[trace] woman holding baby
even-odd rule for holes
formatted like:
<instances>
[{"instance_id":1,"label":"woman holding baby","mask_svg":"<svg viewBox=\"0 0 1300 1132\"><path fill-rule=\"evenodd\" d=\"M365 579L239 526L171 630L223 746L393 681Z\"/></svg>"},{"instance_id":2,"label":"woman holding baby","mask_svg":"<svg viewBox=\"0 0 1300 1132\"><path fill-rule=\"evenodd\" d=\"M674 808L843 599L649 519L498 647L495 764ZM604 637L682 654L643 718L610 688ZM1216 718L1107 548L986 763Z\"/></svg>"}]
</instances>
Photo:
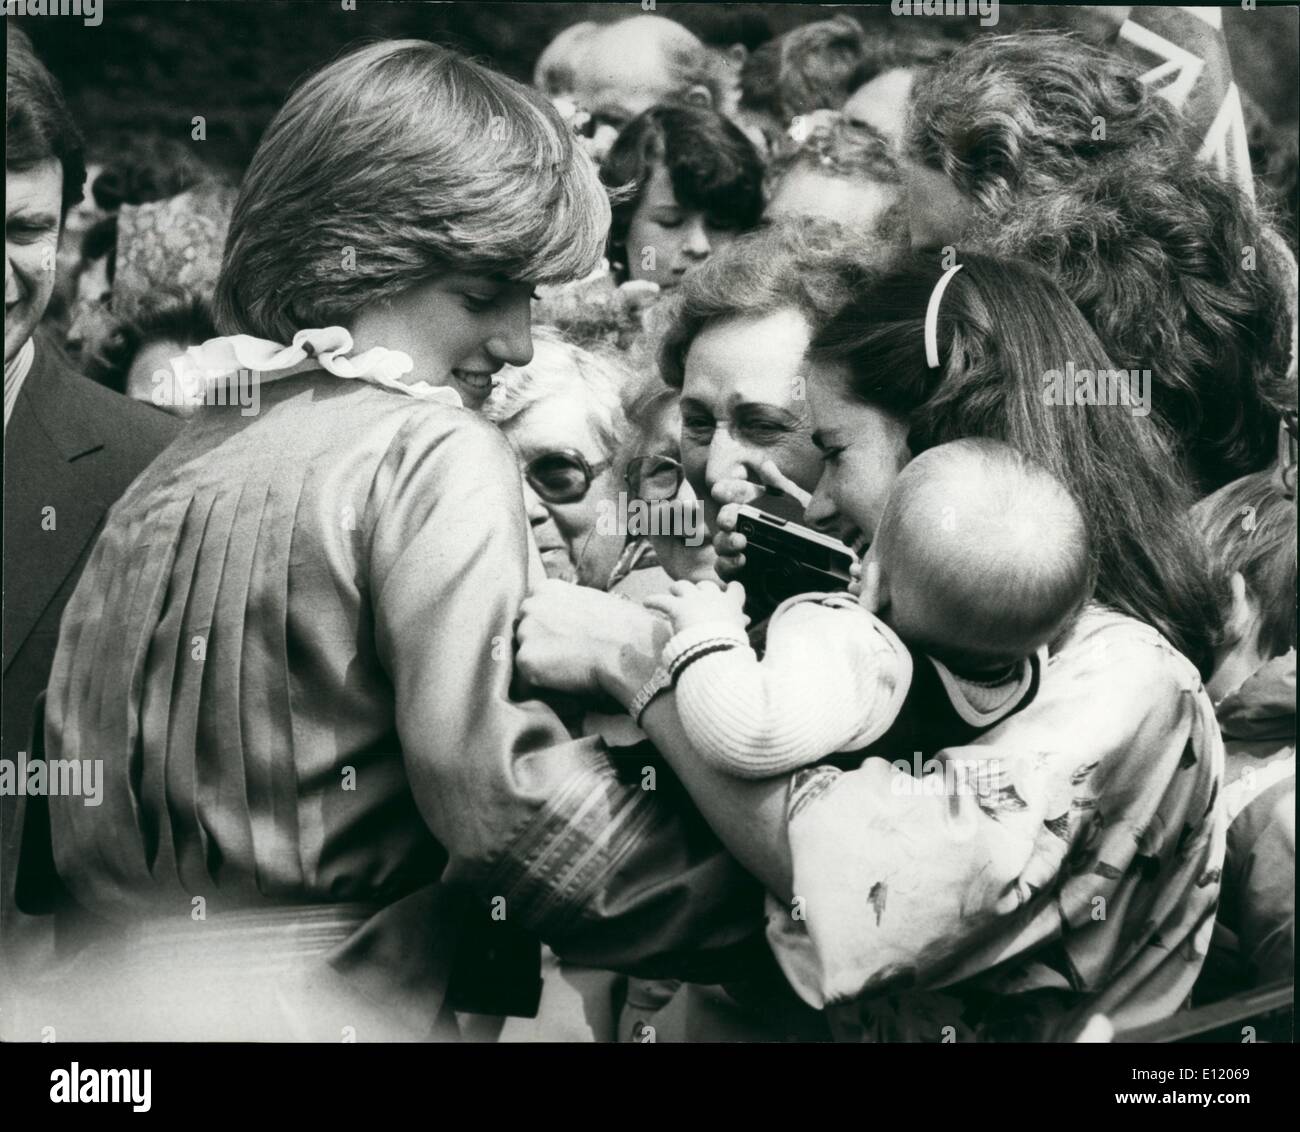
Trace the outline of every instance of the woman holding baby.
<instances>
[{"instance_id":1,"label":"woman holding baby","mask_svg":"<svg viewBox=\"0 0 1300 1132\"><path fill-rule=\"evenodd\" d=\"M1222 774L1222 746L1200 674L1210 662L1217 615L1186 513L1191 496L1159 427L1120 408L1052 407L1041 396L1042 374L1072 359L1105 359L1096 337L1057 285L1032 268L968 256L959 268L935 256L907 262L876 281L859 274L851 303L812 329L810 350L795 369L806 381L806 405L775 389L754 413L781 411L796 422L772 452L776 471L756 452L734 460L698 459L721 554L734 567L745 551L730 505L755 498L765 477L792 493L810 486L807 449L821 456L806 521L838 533L866 554L879 618L935 671L927 650L948 646L940 662L982 695L980 661L1009 661L1042 648L1041 683L1029 690L1010 680L1011 710L988 728L951 698L968 730L926 756L986 768L965 791L903 790L889 759L842 757L865 747L862 730L845 730L803 751L799 771L747 779L702 754L683 700L695 670L743 654L734 599L685 587L660 605L675 617L671 627L650 611L549 587L525 602L518 662L527 675L574 691L594 683L631 707L727 847L767 887L769 942L791 986L838 1037L884 1040L1067 1039L1097 1010L1124 1025L1164 1018L1186 999L1209 941L1225 842L1213 807ZM926 562L924 544L896 560L929 574L927 585L888 567L892 553L873 552L892 491L913 458L961 437L1001 441L1068 491L1086 540L1087 605L1046 603L1058 616L980 659L1000 620L985 609L986 626L938 624L934 633L957 639L915 640L928 611L915 595L939 594L945 562ZM705 338L740 323L734 310L667 340L662 358L668 379L717 393L723 376ZM725 251L684 285L682 309L689 320L695 293L715 292L731 266ZM690 602L714 651L682 667L682 631L691 631ZM706 452L735 438L734 417L697 439ZM692 400L683 398L683 453L689 476ZM859 618L860 610L818 608L818 618ZM677 689L661 677L665 658L675 669ZM1008 613L1018 596L1008 593L996 608ZM732 718L723 699L716 719Z\"/></svg>"}]
</instances>

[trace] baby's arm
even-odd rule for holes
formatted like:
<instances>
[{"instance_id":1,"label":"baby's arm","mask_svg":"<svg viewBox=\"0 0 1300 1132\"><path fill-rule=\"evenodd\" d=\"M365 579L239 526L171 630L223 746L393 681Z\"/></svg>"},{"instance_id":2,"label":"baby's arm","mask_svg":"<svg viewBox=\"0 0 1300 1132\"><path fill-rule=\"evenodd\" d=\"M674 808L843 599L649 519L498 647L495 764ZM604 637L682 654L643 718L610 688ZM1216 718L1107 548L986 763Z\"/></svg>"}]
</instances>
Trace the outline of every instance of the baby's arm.
<instances>
[{"instance_id":1,"label":"baby's arm","mask_svg":"<svg viewBox=\"0 0 1300 1132\"><path fill-rule=\"evenodd\" d=\"M874 619L859 606L833 608L805 600L778 611L769 625L766 654L761 663L735 624L719 619L682 624L665 648L662 660L676 678L676 706L689 738L709 764L744 778L763 778L786 773L843 748L891 700L897 669L892 647L876 629Z\"/></svg>"}]
</instances>

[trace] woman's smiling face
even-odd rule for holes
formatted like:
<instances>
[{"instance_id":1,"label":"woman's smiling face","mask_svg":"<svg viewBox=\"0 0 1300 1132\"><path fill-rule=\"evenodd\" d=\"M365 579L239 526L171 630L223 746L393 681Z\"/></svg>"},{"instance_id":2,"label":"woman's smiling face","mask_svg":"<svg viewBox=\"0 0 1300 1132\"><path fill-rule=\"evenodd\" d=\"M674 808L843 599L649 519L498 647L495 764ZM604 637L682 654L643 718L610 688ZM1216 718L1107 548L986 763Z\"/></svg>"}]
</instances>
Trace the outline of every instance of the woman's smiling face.
<instances>
[{"instance_id":1,"label":"woman's smiling face","mask_svg":"<svg viewBox=\"0 0 1300 1132\"><path fill-rule=\"evenodd\" d=\"M845 394L846 370L841 364L818 366L809 382L808 394L813 427L813 441L822 454L821 475L806 513L809 524L838 532L839 537L862 555L871 542L894 481L911 456L907 443L908 424L890 413Z\"/></svg>"},{"instance_id":2,"label":"woman's smiling face","mask_svg":"<svg viewBox=\"0 0 1300 1132\"><path fill-rule=\"evenodd\" d=\"M821 471L821 459L812 439L804 356L810 340L809 322L795 309L786 309L768 315L727 319L706 327L695 337L686 355L681 403L681 448L686 477L703 504L707 525L714 530L719 506L711 497L711 487L722 479L741 478L760 484L758 469L768 458L794 482L811 491ZM777 513L779 507L765 498L763 508ZM782 513L791 519L801 517L787 505Z\"/></svg>"},{"instance_id":3,"label":"woman's smiling face","mask_svg":"<svg viewBox=\"0 0 1300 1132\"><path fill-rule=\"evenodd\" d=\"M492 277L454 272L414 286L390 300L373 303L356 314L352 329L356 355L376 345L407 353L415 363L408 380L455 387L467 408L479 409L491 391L493 374L505 364L524 366L532 359L531 286Z\"/></svg>"}]
</instances>

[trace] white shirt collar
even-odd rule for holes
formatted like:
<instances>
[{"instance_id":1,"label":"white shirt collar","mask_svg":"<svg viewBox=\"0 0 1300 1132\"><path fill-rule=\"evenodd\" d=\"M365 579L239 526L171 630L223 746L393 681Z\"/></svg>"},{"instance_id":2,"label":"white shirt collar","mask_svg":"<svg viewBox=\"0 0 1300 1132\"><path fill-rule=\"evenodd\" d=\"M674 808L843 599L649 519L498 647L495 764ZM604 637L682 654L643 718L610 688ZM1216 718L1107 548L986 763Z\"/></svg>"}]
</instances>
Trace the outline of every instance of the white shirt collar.
<instances>
[{"instance_id":1,"label":"white shirt collar","mask_svg":"<svg viewBox=\"0 0 1300 1132\"><path fill-rule=\"evenodd\" d=\"M4 427L6 431L20 391L33 363L35 348L33 338L29 337L12 361L5 364L4 387Z\"/></svg>"}]
</instances>

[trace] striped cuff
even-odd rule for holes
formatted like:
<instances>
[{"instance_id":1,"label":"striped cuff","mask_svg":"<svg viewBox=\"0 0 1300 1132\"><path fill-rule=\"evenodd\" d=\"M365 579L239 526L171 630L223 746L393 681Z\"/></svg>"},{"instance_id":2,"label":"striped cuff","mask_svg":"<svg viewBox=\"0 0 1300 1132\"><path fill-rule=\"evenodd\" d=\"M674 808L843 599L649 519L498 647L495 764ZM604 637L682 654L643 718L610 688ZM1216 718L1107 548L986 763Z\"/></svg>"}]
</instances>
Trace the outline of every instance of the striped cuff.
<instances>
[{"instance_id":1,"label":"striped cuff","mask_svg":"<svg viewBox=\"0 0 1300 1132\"><path fill-rule=\"evenodd\" d=\"M713 621L687 627L674 635L663 649L661 662L668 670L675 684L682 671L691 663L710 653L736 647L749 647L749 640L743 629L731 622Z\"/></svg>"}]
</instances>

